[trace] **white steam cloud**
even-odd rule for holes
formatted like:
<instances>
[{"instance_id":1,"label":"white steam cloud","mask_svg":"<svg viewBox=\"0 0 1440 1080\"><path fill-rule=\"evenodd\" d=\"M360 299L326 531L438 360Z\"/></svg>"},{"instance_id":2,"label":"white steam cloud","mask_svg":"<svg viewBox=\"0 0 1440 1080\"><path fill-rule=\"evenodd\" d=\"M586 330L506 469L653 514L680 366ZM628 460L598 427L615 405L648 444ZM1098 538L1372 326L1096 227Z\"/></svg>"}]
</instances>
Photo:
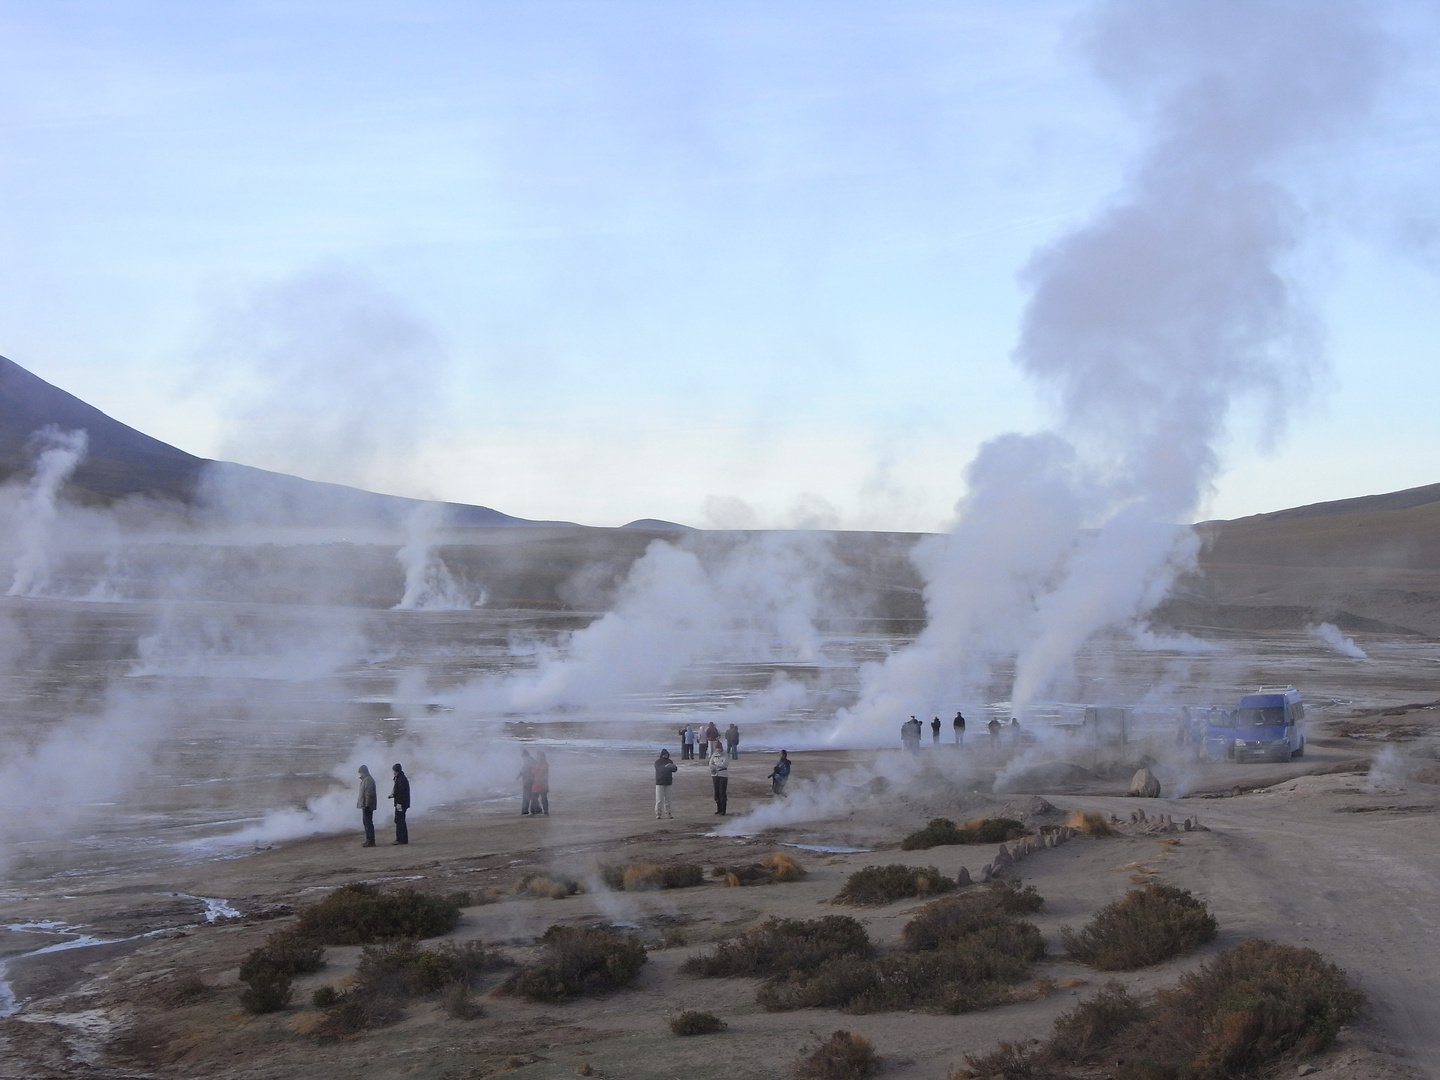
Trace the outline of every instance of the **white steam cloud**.
<instances>
[{"instance_id":1,"label":"white steam cloud","mask_svg":"<svg viewBox=\"0 0 1440 1080\"><path fill-rule=\"evenodd\" d=\"M1359 659L1368 659L1367 653L1350 638L1346 636L1333 624L1325 622L1316 625L1307 626L1307 631L1312 637L1326 644L1338 654Z\"/></svg>"},{"instance_id":2,"label":"white steam cloud","mask_svg":"<svg viewBox=\"0 0 1440 1080\"><path fill-rule=\"evenodd\" d=\"M58 513L57 501L61 490L85 456L88 440L84 430L62 431L54 425L49 425L32 436L32 442L38 449L33 474L16 513L14 527L18 550L14 561L12 582L6 594L13 596L42 596L50 586L53 534Z\"/></svg>"},{"instance_id":3,"label":"white steam cloud","mask_svg":"<svg viewBox=\"0 0 1440 1080\"><path fill-rule=\"evenodd\" d=\"M1135 106L1153 132L1121 195L1090 224L1035 254L1024 276L1033 291L1014 358L1054 404L1059 418L1051 433L1000 436L983 446L968 471L969 490L953 533L918 552L930 622L913 646L867 672L859 702L840 716L840 738L888 737L892 718L977 699L998 660L1015 658L1013 705L1020 712L1066 677L1076 651L1097 629L1137 618L1158 603L1179 571L1193 563L1196 541L1187 526L1217 474L1217 446L1238 403L1257 402L1269 437L1277 435L1317 360L1316 329L1284 271L1299 242L1303 213L1277 177L1293 155L1310 149L1365 113L1376 87L1383 48L1364 5L1321 0L1188 0L1160 5L1139 0L1110 0L1086 26L1086 43L1099 73Z\"/></svg>"},{"instance_id":4,"label":"white steam cloud","mask_svg":"<svg viewBox=\"0 0 1440 1080\"><path fill-rule=\"evenodd\" d=\"M406 541L395 554L405 574L404 593L395 607L401 610L463 610L484 605L485 595L483 591L473 595L460 584L445 564L438 550L437 535L444 509L437 503L419 503L407 517L405 524Z\"/></svg>"}]
</instances>

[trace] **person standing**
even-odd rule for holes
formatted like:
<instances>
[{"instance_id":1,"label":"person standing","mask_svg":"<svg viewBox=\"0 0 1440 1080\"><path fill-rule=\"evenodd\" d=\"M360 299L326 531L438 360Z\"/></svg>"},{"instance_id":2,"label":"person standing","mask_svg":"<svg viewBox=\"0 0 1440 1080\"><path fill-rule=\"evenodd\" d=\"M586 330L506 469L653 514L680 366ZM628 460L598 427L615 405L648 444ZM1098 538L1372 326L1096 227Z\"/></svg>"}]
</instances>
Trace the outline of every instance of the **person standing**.
<instances>
[{"instance_id":1,"label":"person standing","mask_svg":"<svg viewBox=\"0 0 1440 1080\"><path fill-rule=\"evenodd\" d=\"M732 722L726 730L725 735L725 740L729 756L731 760L738 760L738 746L740 739L740 734L737 725Z\"/></svg>"},{"instance_id":2,"label":"person standing","mask_svg":"<svg viewBox=\"0 0 1440 1080\"><path fill-rule=\"evenodd\" d=\"M992 717L987 726L990 737L991 750L997 749L999 745L999 738L1002 725L996 718Z\"/></svg>"},{"instance_id":3,"label":"person standing","mask_svg":"<svg viewBox=\"0 0 1440 1080\"><path fill-rule=\"evenodd\" d=\"M727 815L728 755L722 742L717 738L710 743L709 764L716 807L715 813L719 815Z\"/></svg>"},{"instance_id":4,"label":"person standing","mask_svg":"<svg viewBox=\"0 0 1440 1080\"><path fill-rule=\"evenodd\" d=\"M710 747L715 742L721 739L721 732L713 720L706 724L703 735L705 746Z\"/></svg>"},{"instance_id":5,"label":"person standing","mask_svg":"<svg viewBox=\"0 0 1440 1080\"><path fill-rule=\"evenodd\" d=\"M365 837L364 847L375 847L374 813L378 805L378 800L376 783L366 765L360 765L358 772L360 780L359 793L356 806L362 811L362 821Z\"/></svg>"},{"instance_id":6,"label":"person standing","mask_svg":"<svg viewBox=\"0 0 1440 1080\"><path fill-rule=\"evenodd\" d=\"M410 783L399 762L392 766L393 780L392 792L389 798L394 802L394 817L396 833L395 845L408 844L408 831L406 815L411 804Z\"/></svg>"},{"instance_id":7,"label":"person standing","mask_svg":"<svg viewBox=\"0 0 1440 1080\"><path fill-rule=\"evenodd\" d=\"M530 814L533 800L534 762L528 750L522 750L521 759L521 768L517 776L521 786L522 804L521 815L526 817Z\"/></svg>"},{"instance_id":8,"label":"person standing","mask_svg":"<svg viewBox=\"0 0 1440 1080\"><path fill-rule=\"evenodd\" d=\"M531 814L549 816L548 800L550 768L544 751L537 751L536 757L533 768L533 778L531 788Z\"/></svg>"},{"instance_id":9,"label":"person standing","mask_svg":"<svg viewBox=\"0 0 1440 1080\"><path fill-rule=\"evenodd\" d=\"M932 737L932 744L938 747L940 739L941 722L938 716L934 716L931 723Z\"/></svg>"},{"instance_id":10,"label":"person standing","mask_svg":"<svg viewBox=\"0 0 1440 1080\"><path fill-rule=\"evenodd\" d=\"M657 821L662 817L673 818L671 799L671 789L673 785L673 776L679 767L671 760L668 750L662 749L654 763L655 783L655 814Z\"/></svg>"},{"instance_id":11,"label":"person standing","mask_svg":"<svg viewBox=\"0 0 1440 1080\"><path fill-rule=\"evenodd\" d=\"M1012 716L1009 726L1009 733L1011 745L1018 748L1022 741L1021 726L1017 718Z\"/></svg>"},{"instance_id":12,"label":"person standing","mask_svg":"<svg viewBox=\"0 0 1440 1080\"><path fill-rule=\"evenodd\" d=\"M685 761L688 757L687 728L683 727L678 729L681 754L681 759Z\"/></svg>"},{"instance_id":13,"label":"person standing","mask_svg":"<svg viewBox=\"0 0 1440 1080\"><path fill-rule=\"evenodd\" d=\"M772 796L785 797L784 790L791 771L791 763L786 751L782 750L769 778L772 782Z\"/></svg>"},{"instance_id":14,"label":"person standing","mask_svg":"<svg viewBox=\"0 0 1440 1080\"><path fill-rule=\"evenodd\" d=\"M692 725L687 724L682 733L682 760L692 760L695 756L696 734Z\"/></svg>"},{"instance_id":15,"label":"person standing","mask_svg":"<svg viewBox=\"0 0 1440 1080\"><path fill-rule=\"evenodd\" d=\"M963 745L966 724L962 711L958 710L952 723L954 731L955 740L955 744L959 746Z\"/></svg>"}]
</instances>

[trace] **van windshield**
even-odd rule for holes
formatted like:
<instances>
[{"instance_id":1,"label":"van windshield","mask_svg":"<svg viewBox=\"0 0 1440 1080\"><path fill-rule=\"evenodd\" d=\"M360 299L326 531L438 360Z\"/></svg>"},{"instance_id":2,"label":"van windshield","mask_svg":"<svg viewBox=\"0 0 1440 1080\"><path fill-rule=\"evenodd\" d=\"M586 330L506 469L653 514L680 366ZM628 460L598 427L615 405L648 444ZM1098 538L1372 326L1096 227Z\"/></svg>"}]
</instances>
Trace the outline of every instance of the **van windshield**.
<instances>
[{"instance_id":1,"label":"van windshield","mask_svg":"<svg viewBox=\"0 0 1440 1080\"><path fill-rule=\"evenodd\" d=\"M1263 727L1286 724L1286 711L1284 706L1271 706L1259 708L1240 708L1235 711L1235 723L1237 727Z\"/></svg>"}]
</instances>

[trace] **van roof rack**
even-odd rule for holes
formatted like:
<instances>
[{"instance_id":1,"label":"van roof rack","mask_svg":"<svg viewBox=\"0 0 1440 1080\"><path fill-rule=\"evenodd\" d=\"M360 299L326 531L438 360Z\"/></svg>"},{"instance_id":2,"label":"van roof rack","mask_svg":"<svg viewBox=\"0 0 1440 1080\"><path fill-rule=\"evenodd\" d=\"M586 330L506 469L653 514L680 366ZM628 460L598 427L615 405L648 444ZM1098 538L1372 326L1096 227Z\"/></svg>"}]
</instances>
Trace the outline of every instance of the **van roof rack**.
<instances>
[{"instance_id":1,"label":"van roof rack","mask_svg":"<svg viewBox=\"0 0 1440 1080\"><path fill-rule=\"evenodd\" d=\"M1256 693L1282 693L1295 691L1295 686L1287 684L1268 684L1257 687Z\"/></svg>"}]
</instances>

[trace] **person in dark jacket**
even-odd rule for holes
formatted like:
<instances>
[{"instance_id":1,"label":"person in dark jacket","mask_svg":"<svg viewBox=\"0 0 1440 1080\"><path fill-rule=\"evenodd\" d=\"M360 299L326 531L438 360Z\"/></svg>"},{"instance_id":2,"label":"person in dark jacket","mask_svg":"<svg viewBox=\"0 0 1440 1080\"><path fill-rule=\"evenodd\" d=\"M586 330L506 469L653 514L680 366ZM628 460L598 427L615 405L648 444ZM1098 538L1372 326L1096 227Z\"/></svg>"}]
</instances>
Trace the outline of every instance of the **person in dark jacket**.
<instances>
[{"instance_id":1,"label":"person in dark jacket","mask_svg":"<svg viewBox=\"0 0 1440 1080\"><path fill-rule=\"evenodd\" d=\"M408 829L406 819L406 814L411 804L410 784L401 764L397 763L392 766L393 778L392 794L388 797L393 801L396 838L392 843L397 845L408 844Z\"/></svg>"},{"instance_id":2,"label":"person in dark jacket","mask_svg":"<svg viewBox=\"0 0 1440 1080\"><path fill-rule=\"evenodd\" d=\"M781 750L779 759L773 768L769 778L772 782L772 796L785 797L784 789L790 774L792 764L785 750Z\"/></svg>"},{"instance_id":3,"label":"person in dark jacket","mask_svg":"<svg viewBox=\"0 0 1440 1080\"><path fill-rule=\"evenodd\" d=\"M737 725L732 722L726 730L724 735L727 751L731 760L738 760L738 746L740 739L740 733Z\"/></svg>"},{"instance_id":4,"label":"person in dark jacket","mask_svg":"<svg viewBox=\"0 0 1440 1080\"><path fill-rule=\"evenodd\" d=\"M376 784L366 765L360 765L358 772L360 784L357 806L362 812L362 823L365 834L365 841L362 846L367 847L375 847L374 813L378 805Z\"/></svg>"},{"instance_id":5,"label":"person in dark jacket","mask_svg":"<svg viewBox=\"0 0 1440 1080\"><path fill-rule=\"evenodd\" d=\"M655 785L655 815L657 820L662 817L673 818L671 802L671 789L673 785L673 776L679 767L671 760L668 750L662 749L654 763Z\"/></svg>"},{"instance_id":6,"label":"person in dark jacket","mask_svg":"<svg viewBox=\"0 0 1440 1080\"><path fill-rule=\"evenodd\" d=\"M718 737L711 742L708 760L716 808L715 814L728 815L728 754Z\"/></svg>"},{"instance_id":7,"label":"person in dark jacket","mask_svg":"<svg viewBox=\"0 0 1440 1080\"><path fill-rule=\"evenodd\" d=\"M522 750L521 759L521 768L517 776L521 786L522 802L521 815L526 817L530 814L533 802L534 762L528 750Z\"/></svg>"},{"instance_id":8,"label":"person in dark jacket","mask_svg":"<svg viewBox=\"0 0 1440 1080\"><path fill-rule=\"evenodd\" d=\"M938 716L932 718L931 726L932 734L932 743L938 746L940 740L941 722Z\"/></svg>"},{"instance_id":9,"label":"person in dark jacket","mask_svg":"<svg viewBox=\"0 0 1440 1080\"><path fill-rule=\"evenodd\" d=\"M1002 726L998 720L992 717L987 726L990 737L991 749L999 748L999 739Z\"/></svg>"},{"instance_id":10,"label":"person in dark jacket","mask_svg":"<svg viewBox=\"0 0 1440 1080\"><path fill-rule=\"evenodd\" d=\"M955 744L958 746L963 745L966 724L962 711L958 710L952 723L955 737Z\"/></svg>"}]
</instances>

